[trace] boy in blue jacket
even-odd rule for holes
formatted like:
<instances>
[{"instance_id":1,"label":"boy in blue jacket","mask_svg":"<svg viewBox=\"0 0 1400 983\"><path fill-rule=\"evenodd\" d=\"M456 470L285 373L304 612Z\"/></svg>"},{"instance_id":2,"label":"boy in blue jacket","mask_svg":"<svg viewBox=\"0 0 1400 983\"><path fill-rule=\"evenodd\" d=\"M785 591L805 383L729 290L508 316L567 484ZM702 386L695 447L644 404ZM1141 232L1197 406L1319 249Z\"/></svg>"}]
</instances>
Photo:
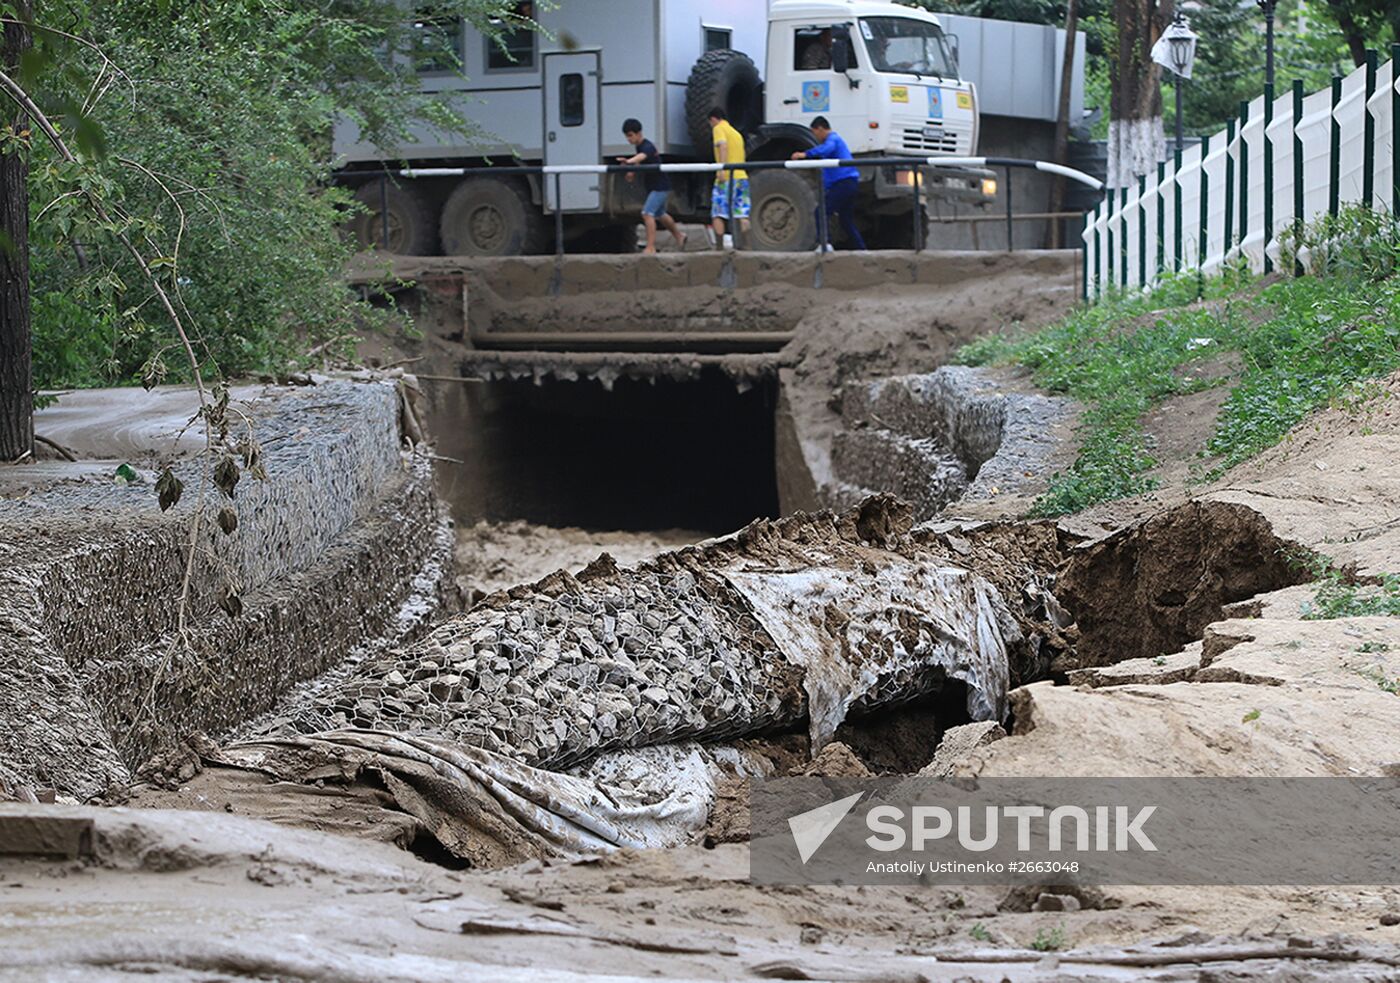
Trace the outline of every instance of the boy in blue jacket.
<instances>
[{"instance_id":1,"label":"boy in blue jacket","mask_svg":"<svg viewBox=\"0 0 1400 983\"><path fill-rule=\"evenodd\" d=\"M866 246L854 222L854 202L858 192L859 170L853 166L838 166L822 169L826 213L828 217L828 230L831 216L839 216L845 233L855 249L865 250ZM853 158L848 146L841 136L832 130L826 116L817 116L810 127L819 144L804 152L800 151L792 154L791 159L825 159L848 160ZM830 250L829 243L819 243L819 250Z\"/></svg>"}]
</instances>

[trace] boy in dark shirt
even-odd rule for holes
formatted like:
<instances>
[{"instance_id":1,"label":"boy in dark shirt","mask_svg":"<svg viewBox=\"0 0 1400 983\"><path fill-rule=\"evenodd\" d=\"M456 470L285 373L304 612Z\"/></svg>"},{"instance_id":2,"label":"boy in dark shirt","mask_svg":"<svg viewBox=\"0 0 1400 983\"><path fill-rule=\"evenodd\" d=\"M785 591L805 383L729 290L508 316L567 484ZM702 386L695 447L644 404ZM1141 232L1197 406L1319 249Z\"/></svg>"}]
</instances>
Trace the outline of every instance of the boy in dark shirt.
<instances>
[{"instance_id":1,"label":"boy in dark shirt","mask_svg":"<svg viewBox=\"0 0 1400 983\"><path fill-rule=\"evenodd\" d=\"M666 204L671 188L668 175L660 171L640 172L647 195L642 211L642 216L646 231L645 253L654 254L656 250L657 221L672 235L678 250L683 251L687 235L681 232L676 222L666 211ZM634 118L630 118L624 121L622 129L627 140L638 152L630 157L618 158L618 163L631 164L661 164L661 157L654 144L643 136L641 122ZM629 172L624 176L629 183L637 177L637 172Z\"/></svg>"}]
</instances>

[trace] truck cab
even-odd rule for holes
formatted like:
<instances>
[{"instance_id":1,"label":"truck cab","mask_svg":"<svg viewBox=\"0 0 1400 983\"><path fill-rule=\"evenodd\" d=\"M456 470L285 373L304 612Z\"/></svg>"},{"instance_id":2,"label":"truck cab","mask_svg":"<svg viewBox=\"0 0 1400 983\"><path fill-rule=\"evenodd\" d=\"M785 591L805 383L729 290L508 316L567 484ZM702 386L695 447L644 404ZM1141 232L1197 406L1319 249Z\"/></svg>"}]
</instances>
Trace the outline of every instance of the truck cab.
<instances>
[{"instance_id":1,"label":"truck cab","mask_svg":"<svg viewBox=\"0 0 1400 983\"><path fill-rule=\"evenodd\" d=\"M959 79L955 50L937 17L919 9L887 3L801 0L774 0L769 15L765 120L806 124L816 115L826 116L856 154L972 156L978 143L976 93L972 84Z\"/></svg>"}]
</instances>

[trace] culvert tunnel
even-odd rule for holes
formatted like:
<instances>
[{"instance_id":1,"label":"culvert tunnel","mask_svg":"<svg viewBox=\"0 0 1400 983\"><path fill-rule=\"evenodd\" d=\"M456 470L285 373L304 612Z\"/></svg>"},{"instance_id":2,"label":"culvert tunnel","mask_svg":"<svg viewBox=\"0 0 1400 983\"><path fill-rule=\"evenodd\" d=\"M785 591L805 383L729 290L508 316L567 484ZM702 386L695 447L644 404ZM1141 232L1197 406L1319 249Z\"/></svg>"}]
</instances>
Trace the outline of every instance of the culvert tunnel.
<instances>
[{"instance_id":1,"label":"culvert tunnel","mask_svg":"<svg viewBox=\"0 0 1400 983\"><path fill-rule=\"evenodd\" d=\"M442 457L440 487L459 522L523 520L544 525L606 530L690 529L711 534L729 533L756 519L779 515L774 446L775 377L760 378L742 389L718 369L707 368L688 380L620 378L607 385L593 376L568 380L496 379L463 386L460 396L432 422Z\"/></svg>"}]
</instances>

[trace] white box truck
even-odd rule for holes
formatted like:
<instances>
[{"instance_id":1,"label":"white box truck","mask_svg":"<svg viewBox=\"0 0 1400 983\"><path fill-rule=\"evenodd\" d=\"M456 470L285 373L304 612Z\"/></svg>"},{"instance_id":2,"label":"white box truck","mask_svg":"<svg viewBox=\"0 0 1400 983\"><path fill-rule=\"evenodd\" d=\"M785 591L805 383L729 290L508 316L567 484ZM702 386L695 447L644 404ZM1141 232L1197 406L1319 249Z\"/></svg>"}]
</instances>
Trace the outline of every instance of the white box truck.
<instances>
[{"instance_id":1,"label":"white box truck","mask_svg":"<svg viewBox=\"0 0 1400 983\"><path fill-rule=\"evenodd\" d=\"M447 142L425 128L393 157L361 139L352 121L342 121L333 140L342 180L360 184L357 194L368 210L356 220L356 234L365 246L380 245L387 225L390 251L412 254L511 255L543 251L551 245L555 210L562 210L566 235L587 248L625 250L634 246L642 182L626 182L621 174L569 174L556 182L534 174L440 174L445 169L528 164L599 164L634 152L620 131L623 120L636 117L668 162L712 160L708 111L719 105L745 137L748 160L781 160L816 143L807 124L824 114L857 156L975 156L978 138L977 93L958 73L956 39L945 35L938 17L920 9L871 0L568 0L544 9L522 1L519 12L536 18L545 31L509 30L495 41L454 22L417 22L455 50L457 65L424 65L424 89L460 93L453 102L484 134L477 143ZM815 247L818 185L813 173L762 169L751 174L752 222L749 248L788 251ZM913 175L907 168L863 167L858 211L871 246L908 246L914 233ZM996 195L990 171L936 167L921 174L923 195L983 204ZM707 221L711 175L673 173L672 213L682 220ZM384 169L431 169L438 176L378 181Z\"/></svg>"}]
</instances>

